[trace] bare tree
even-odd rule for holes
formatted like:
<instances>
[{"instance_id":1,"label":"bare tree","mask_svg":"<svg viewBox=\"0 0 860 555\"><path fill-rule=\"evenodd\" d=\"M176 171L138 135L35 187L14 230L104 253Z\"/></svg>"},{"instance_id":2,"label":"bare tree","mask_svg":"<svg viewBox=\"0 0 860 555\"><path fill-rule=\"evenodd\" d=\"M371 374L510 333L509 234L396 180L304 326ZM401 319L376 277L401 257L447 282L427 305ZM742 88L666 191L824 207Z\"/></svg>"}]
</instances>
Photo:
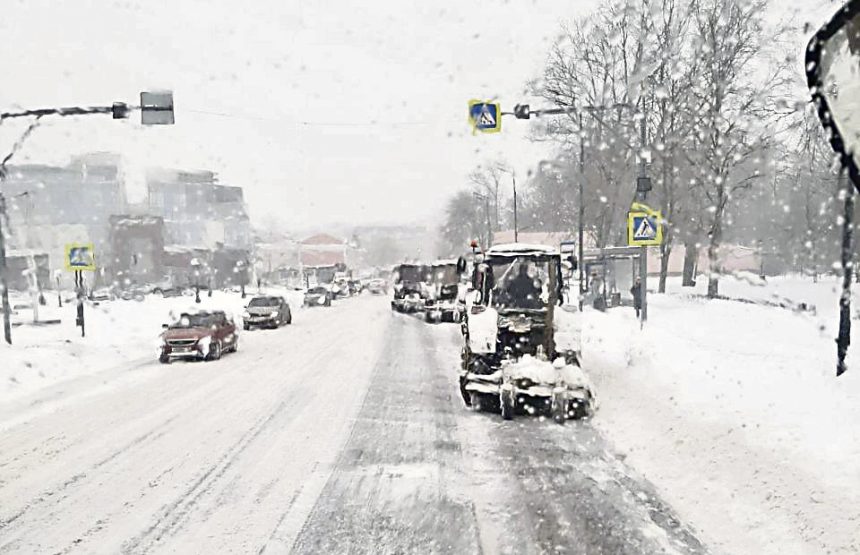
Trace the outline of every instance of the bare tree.
<instances>
[{"instance_id":1,"label":"bare tree","mask_svg":"<svg viewBox=\"0 0 860 555\"><path fill-rule=\"evenodd\" d=\"M725 216L730 203L763 177L763 157L767 154L774 132L768 124L774 121L772 92L784 86L784 66L772 68L764 78L760 77L762 70L767 68L766 60L762 60L763 44L767 37L763 19L768 0L752 0L745 2L730 0L693 0L691 8L693 12L697 55L702 70L692 91L695 97L694 113L702 114L694 129L701 146L697 160L700 172L696 183L707 202L707 223L709 270L708 296L718 296L720 268L719 251L724 235Z\"/></svg>"}]
</instances>

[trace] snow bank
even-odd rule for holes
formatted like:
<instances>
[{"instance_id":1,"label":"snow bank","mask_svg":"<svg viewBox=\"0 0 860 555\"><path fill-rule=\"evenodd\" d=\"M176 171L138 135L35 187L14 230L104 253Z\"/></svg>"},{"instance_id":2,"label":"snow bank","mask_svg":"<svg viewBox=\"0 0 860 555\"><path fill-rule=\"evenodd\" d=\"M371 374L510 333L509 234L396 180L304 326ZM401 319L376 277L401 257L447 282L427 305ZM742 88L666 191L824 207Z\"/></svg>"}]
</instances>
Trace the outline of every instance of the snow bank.
<instances>
[{"instance_id":1,"label":"snow bank","mask_svg":"<svg viewBox=\"0 0 860 555\"><path fill-rule=\"evenodd\" d=\"M632 465L644 473L715 550L730 553L860 553L860 435L855 431L860 418L860 340L855 322L855 340L847 375L835 378L835 343L838 285L834 279L817 283L802 278L759 281L741 278L721 280L722 294L758 302L781 298L818 307L816 314L726 300L708 301L688 293L650 296L649 322L641 332L632 310L587 311L584 353L603 401L601 416L594 421ZM704 293L705 280L700 280L697 293ZM681 291L674 282L669 291Z\"/></svg>"}]
</instances>

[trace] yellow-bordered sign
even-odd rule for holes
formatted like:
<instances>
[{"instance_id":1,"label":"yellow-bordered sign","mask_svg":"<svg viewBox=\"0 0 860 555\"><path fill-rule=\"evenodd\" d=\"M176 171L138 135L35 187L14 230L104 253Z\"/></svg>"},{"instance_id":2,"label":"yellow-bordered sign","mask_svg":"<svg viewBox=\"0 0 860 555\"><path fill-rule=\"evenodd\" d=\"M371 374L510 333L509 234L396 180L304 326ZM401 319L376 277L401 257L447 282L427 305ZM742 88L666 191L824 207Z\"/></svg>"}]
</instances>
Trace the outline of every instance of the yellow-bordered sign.
<instances>
[{"instance_id":1,"label":"yellow-bordered sign","mask_svg":"<svg viewBox=\"0 0 860 555\"><path fill-rule=\"evenodd\" d=\"M75 243L65 245L65 266L67 270L74 271L95 271L96 267L94 249L93 243Z\"/></svg>"},{"instance_id":2,"label":"yellow-bordered sign","mask_svg":"<svg viewBox=\"0 0 860 555\"><path fill-rule=\"evenodd\" d=\"M629 246L656 246L662 244L663 238L663 230L662 225L663 221L661 213L641 203L634 203L628 213L627 227L628 243Z\"/></svg>"},{"instance_id":3,"label":"yellow-bordered sign","mask_svg":"<svg viewBox=\"0 0 860 555\"><path fill-rule=\"evenodd\" d=\"M500 103L496 103L488 101L474 100L469 100L469 121L473 130L473 134L478 132L485 133L497 133L501 131L502 116Z\"/></svg>"}]
</instances>

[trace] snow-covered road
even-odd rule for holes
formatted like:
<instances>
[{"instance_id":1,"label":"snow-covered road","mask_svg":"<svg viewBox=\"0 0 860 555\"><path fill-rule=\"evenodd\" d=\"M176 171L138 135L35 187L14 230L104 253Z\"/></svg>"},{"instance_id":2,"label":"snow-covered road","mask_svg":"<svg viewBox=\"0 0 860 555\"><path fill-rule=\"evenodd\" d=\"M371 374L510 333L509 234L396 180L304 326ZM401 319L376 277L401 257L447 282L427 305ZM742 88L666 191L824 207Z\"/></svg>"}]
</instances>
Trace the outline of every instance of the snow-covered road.
<instances>
[{"instance_id":1,"label":"snow-covered road","mask_svg":"<svg viewBox=\"0 0 860 555\"><path fill-rule=\"evenodd\" d=\"M533 418L504 422L496 415L469 413L461 404L456 385L459 334L455 325L430 326L409 316L390 313L385 298L367 297L341 301L331 308L298 311L292 327L241 334L240 351L213 363L175 363L166 367L146 359L60 383L0 406L0 553L285 553L697 553L705 550L647 485L610 451L589 422L572 422L563 427Z\"/></svg>"}]
</instances>

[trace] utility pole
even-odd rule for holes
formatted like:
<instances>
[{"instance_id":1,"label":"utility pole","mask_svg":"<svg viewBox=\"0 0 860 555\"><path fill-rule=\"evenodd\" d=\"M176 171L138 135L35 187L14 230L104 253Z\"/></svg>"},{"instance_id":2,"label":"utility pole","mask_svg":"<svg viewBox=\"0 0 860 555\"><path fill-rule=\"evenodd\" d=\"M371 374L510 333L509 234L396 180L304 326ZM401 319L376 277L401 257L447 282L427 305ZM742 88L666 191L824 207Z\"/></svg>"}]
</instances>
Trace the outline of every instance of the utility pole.
<instances>
[{"instance_id":1,"label":"utility pole","mask_svg":"<svg viewBox=\"0 0 860 555\"><path fill-rule=\"evenodd\" d=\"M473 191L473 197L479 200L483 200L485 203L485 211L487 227L487 242L485 250L490 248L493 242L491 221L490 214L489 195L484 194Z\"/></svg>"},{"instance_id":2,"label":"utility pole","mask_svg":"<svg viewBox=\"0 0 860 555\"><path fill-rule=\"evenodd\" d=\"M5 234L2 228L7 218L5 198L0 190L0 287L2 287L2 305L4 317L3 320L4 336L5 340L8 344L12 344L11 333L11 325L10 316L11 310L9 302L5 241ZM2 175L0 175L0 180L2 180Z\"/></svg>"},{"instance_id":3,"label":"utility pole","mask_svg":"<svg viewBox=\"0 0 860 555\"><path fill-rule=\"evenodd\" d=\"M579 295L579 309L581 312L583 308L584 286L584 185L585 177L584 160L585 152L582 111L578 112L580 136L579 176L578 199L579 208L578 221L578 247Z\"/></svg>"},{"instance_id":4,"label":"utility pole","mask_svg":"<svg viewBox=\"0 0 860 555\"><path fill-rule=\"evenodd\" d=\"M513 196L514 210L514 242L517 243L518 241L518 218L517 199L516 180L515 175L512 171Z\"/></svg>"}]
</instances>

